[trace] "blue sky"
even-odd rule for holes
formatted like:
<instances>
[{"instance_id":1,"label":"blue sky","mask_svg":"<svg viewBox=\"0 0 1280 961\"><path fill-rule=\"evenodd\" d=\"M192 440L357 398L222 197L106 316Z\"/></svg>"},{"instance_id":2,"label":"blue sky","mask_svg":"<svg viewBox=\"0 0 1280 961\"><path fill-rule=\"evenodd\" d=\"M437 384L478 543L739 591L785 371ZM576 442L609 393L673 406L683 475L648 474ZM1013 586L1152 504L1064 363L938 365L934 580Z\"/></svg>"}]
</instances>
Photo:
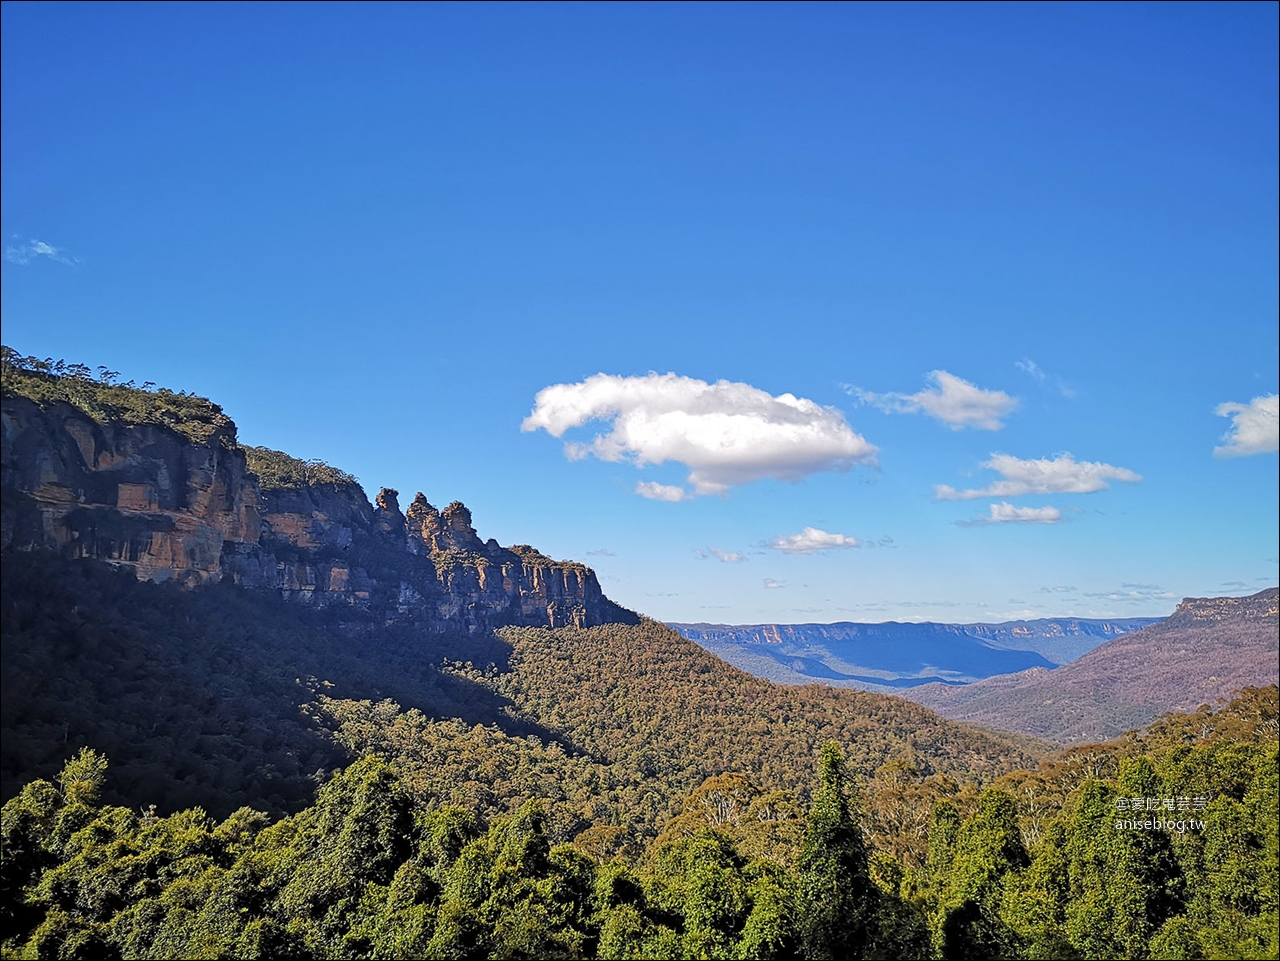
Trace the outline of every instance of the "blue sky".
<instances>
[{"instance_id":1,"label":"blue sky","mask_svg":"<svg viewBox=\"0 0 1280 961\"><path fill-rule=\"evenodd\" d=\"M481 535L591 562L612 598L660 619L693 621L996 620L1029 615L1165 615L1181 596L1249 592L1277 583L1277 7L1273 4L466 5L74 4L3 4L3 340L21 352L80 361L215 398L238 423L242 439L352 470L372 494L383 485L471 506Z\"/></svg>"}]
</instances>

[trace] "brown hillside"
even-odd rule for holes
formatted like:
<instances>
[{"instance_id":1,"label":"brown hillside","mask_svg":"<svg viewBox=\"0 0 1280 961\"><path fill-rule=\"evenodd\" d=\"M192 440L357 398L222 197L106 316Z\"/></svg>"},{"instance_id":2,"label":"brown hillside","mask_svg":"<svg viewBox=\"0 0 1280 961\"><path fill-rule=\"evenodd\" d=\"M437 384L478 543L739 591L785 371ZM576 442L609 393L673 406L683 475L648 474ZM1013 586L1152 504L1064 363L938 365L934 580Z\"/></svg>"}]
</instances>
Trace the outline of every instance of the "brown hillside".
<instances>
[{"instance_id":1,"label":"brown hillside","mask_svg":"<svg viewBox=\"0 0 1280 961\"><path fill-rule=\"evenodd\" d=\"M1277 683L1278 589L1271 588L1249 597L1187 598L1168 619L1107 642L1076 661L1051 671L1040 669L990 678L960 688L931 683L912 689L904 695L951 718L1042 737L1062 743L1103 740L1147 724L1162 713L1193 710L1199 705L1224 699L1246 687Z\"/></svg>"}]
</instances>

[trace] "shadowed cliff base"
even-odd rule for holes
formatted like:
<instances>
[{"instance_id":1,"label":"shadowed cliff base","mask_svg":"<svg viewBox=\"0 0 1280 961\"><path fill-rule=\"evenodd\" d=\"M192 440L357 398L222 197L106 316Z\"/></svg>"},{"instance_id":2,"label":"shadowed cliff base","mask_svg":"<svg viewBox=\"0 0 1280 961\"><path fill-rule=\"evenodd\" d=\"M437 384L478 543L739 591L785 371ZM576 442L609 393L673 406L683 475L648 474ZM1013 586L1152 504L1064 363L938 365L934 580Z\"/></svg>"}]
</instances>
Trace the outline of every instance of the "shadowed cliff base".
<instances>
[{"instance_id":1,"label":"shadowed cliff base","mask_svg":"<svg viewBox=\"0 0 1280 961\"><path fill-rule=\"evenodd\" d=\"M497 728L509 737L557 741L572 754L578 750L563 737L511 710L511 701L468 675L509 672L511 647L492 635L437 634L397 625L339 622L335 611L309 610L270 595L225 583L193 589L137 581L133 574L95 561L68 561L49 552L4 550L0 632L4 665L0 762L5 799L33 774L52 774L81 745L112 752L118 801L148 796L165 811L196 804L221 817L247 802L282 812L309 803L316 784L351 757L333 733L338 724L324 706L339 701L395 701L400 708L432 718Z\"/></svg>"}]
</instances>

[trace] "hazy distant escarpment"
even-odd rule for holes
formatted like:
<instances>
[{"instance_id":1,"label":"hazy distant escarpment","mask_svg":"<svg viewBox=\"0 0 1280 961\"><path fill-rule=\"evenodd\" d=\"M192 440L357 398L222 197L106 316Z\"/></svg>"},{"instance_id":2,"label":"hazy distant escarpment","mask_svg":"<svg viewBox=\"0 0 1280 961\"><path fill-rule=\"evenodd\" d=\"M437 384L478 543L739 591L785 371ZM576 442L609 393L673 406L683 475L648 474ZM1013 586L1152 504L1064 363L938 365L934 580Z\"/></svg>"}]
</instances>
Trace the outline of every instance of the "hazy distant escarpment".
<instances>
[{"instance_id":1,"label":"hazy distant escarpment","mask_svg":"<svg viewBox=\"0 0 1280 961\"><path fill-rule=\"evenodd\" d=\"M1164 712L1194 710L1203 703L1213 704L1244 688L1274 684L1278 678L1277 654L1280 649L1280 590L1270 588L1248 597L1185 598L1169 618L1105 643L1074 662L1051 671L1040 669L993 677L962 687L928 684L905 691L904 695L950 718L1013 730L1063 743L1104 739L1146 724Z\"/></svg>"},{"instance_id":2,"label":"hazy distant escarpment","mask_svg":"<svg viewBox=\"0 0 1280 961\"><path fill-rule=\"evenodd\" d=\"M637 619L604 596L593 571L578 563L554 561L524 544L508 548L477 536L468 509L457 501L438 511L420 492L403 513L395 490L383 489L372 504L353 476L319 462L305 462L273 450L238 445L235 424L212 401L184 393L120 382L104 367L95 379L87 367L21 357L6 346L3 357L2 452L0 537L4 546L52 548L67 557L92 558L131 568L140 579L198 585L229 579L242 586L268 589L312 606L347 608L378 620L409 620L436 630L478 632L501 626L591 626Z\"/></svg>"},{"instance_id":3,"label":"hazy distant escarpment","mask_svg":"<svg viewBox=\"0 0 1280 961\"><path fill-rule=\"evenodd\" d=\"M1112 638L1154 623L1156 618L1093 619L1068 617L1004 622L996 624L898 623L826 623L732 625L672 623L674 629L735 666L782 684L820 684L889 692L933 682L964 684L987 677L1065 664Z\"/></svg>"}]
</instances>

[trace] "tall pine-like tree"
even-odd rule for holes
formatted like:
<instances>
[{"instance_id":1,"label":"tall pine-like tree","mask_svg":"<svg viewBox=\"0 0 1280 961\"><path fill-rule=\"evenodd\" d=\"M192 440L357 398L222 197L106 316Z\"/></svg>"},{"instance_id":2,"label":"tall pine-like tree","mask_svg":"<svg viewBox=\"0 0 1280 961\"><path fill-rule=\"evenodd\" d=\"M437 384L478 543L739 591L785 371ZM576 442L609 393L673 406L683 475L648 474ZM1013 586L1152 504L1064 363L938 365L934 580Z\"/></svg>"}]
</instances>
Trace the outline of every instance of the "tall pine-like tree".
<instances>
[{"instance_id":1,"label":"tall pine-like tree","mask_svg":"<svg viewBox=\"0 0 1280 961\"><path fill-rule=\"evenodd\" d=\"M811 807L808 831L799 863L803 910L801 933L804 957L815 959L854 958L867 956L874 948L879 891L870 878L867 853L862 834L857 797L844 770L844 759L837 745L829 742L822 749L818 787Z\"/></svg>"}]
</instances>

